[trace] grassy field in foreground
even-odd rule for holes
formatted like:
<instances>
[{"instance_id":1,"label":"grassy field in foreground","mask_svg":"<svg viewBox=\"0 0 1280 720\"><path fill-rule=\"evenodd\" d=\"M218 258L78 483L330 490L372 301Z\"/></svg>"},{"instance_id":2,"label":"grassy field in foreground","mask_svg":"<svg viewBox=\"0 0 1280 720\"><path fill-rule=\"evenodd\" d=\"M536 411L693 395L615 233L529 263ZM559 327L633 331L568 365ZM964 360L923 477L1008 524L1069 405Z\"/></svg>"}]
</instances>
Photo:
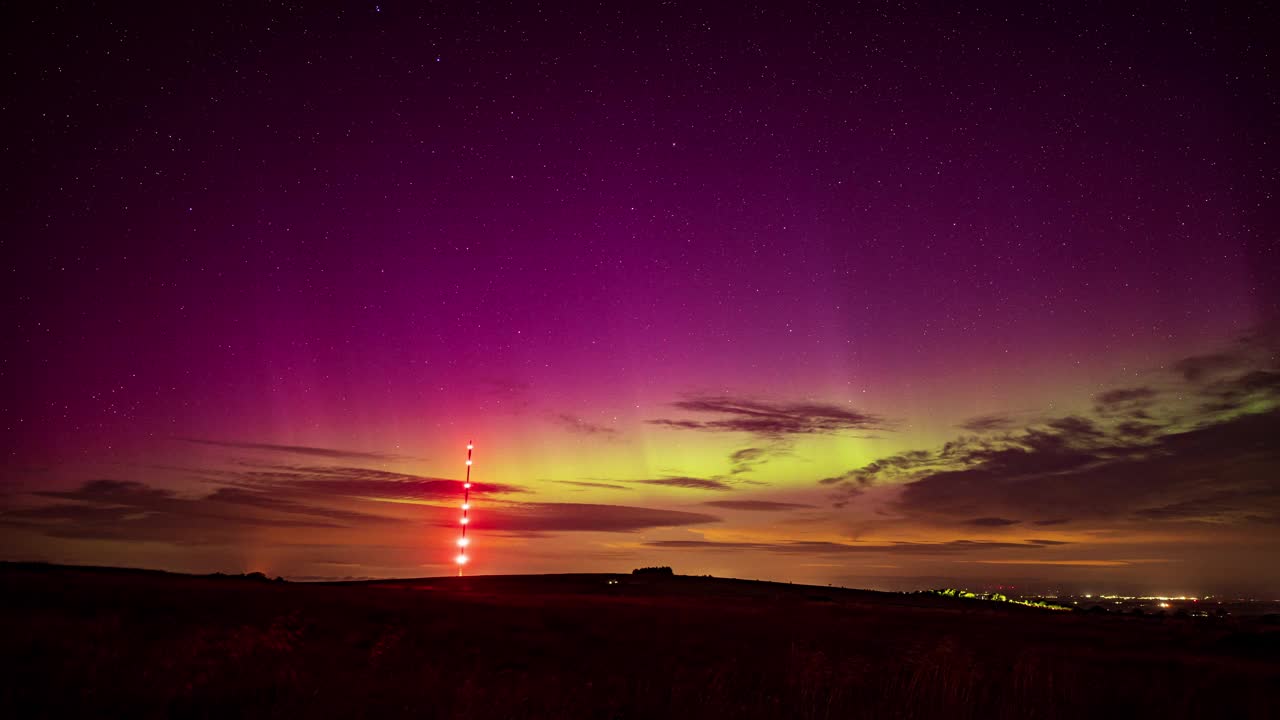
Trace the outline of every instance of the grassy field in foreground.
<instances>
[{"instance_id":1,"label":"grassy field in foreground","mask_svg":"<svg viewBox=\"0 0 1280 720\"><path fill-rule=\"evenodd\" d=\"M0 642L5 664L0 709L3 717L192 717L721 718L1275 718L1280 712L1280 634L1253 621L1099 617L920 595L900 595L704 578L589 575L455 578L337 585L319 585L10 565L0 567Z\"/></svg>"}]
</instances>

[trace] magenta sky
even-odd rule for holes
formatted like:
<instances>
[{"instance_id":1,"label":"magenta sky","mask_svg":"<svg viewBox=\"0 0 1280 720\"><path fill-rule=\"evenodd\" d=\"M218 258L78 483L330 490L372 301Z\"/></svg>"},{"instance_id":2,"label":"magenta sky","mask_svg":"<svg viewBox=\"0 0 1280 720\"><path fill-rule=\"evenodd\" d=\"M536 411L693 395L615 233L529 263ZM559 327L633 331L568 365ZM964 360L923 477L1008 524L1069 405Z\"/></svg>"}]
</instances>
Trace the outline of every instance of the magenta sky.
<instances>
[{"instance_id":1,"label":"magenta sky","mask_svg":"<svg viewBox=\"0 0 1280 720\"><path fill-rule=\"evenodd\" d=\"M0 517L3 559L262 572L298 577L394 576L448 573L465 441L477 439L474 572L610 570L669 563L679 571L881 587L1012 580L1049 587L1134 587L1165 592L1280 588L1280 377L1274 189L1274 54L1257 6L1033 11L1016 2L960 12L944 4L884 12L801 6L624 7L366 4L339 10L24 7L8 9L3 152L6 317Z\"/></svg>"}]
</instances>

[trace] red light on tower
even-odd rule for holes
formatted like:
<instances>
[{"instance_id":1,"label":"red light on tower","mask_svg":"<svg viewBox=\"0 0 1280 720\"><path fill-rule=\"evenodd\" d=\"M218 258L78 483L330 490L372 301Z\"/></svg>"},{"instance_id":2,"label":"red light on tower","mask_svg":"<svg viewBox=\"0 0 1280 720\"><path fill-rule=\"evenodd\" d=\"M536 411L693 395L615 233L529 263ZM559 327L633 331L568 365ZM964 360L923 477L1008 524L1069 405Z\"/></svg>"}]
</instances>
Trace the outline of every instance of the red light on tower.
<instances>
[{"instance_id":1,"label":"red light on tower","mask_svg":"<svg viewBox=\"0 0 1280 720\"><path fill-rule=\"evenodd\" d=\"M461 535L457 542L458 552L456 559L459 577L463 575L463 566L469 561L466 551L470 541L466 533L469 522L468 514L470 509L469 492L471 487L470 476L472 464L472 454L474 443L470 440L467 445L466 474L464 482L464 498L461 506L462 514L460 521Z\"/></svg>"}]
</instances>

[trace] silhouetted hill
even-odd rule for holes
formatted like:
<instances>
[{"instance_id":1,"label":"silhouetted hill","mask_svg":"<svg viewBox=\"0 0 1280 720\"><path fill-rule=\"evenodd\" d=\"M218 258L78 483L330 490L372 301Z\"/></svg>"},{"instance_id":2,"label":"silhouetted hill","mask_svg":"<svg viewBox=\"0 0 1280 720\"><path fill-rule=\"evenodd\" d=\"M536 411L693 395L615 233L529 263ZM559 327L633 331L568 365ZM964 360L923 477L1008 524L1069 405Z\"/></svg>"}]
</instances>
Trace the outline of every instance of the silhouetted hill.
<instances>
[{"instance_id":1,"label":"silhouetted hill","mask_svg":"<svg viewBox=\"0 0 1280 720\"><path fill-rule=\"evenodd\" d=\"M7 659L0 711L5 717L177 717L738 718L893 718L1276 717L1279 670L1275 627L1262 622L1061 613L923 594L901 594L702 577L618 574L454 577L314 584L253 581L237 576L192 576L158 572L6 563L0 566L0 648Z\"/></svg>"}]
</instances>

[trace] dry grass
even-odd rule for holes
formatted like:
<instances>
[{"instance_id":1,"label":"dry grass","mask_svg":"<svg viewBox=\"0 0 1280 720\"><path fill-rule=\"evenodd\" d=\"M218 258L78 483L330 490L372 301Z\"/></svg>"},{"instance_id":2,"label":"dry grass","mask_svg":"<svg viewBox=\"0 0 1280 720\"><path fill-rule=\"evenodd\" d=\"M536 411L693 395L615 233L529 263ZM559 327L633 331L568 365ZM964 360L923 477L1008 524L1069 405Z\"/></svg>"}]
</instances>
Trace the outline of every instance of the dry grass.
<instances>
[{"instance_id":1,"label":"dry grass","mask_svg":"<svg viewBox=\"0 0 1280 720\"><path fill-rule=\"evenodd\" d=\"M1230 621L1096 617L954 601L692 578L631 579L610 587L602 576L472 579L383 585L318 586L9 567L0 572L5 608L0 624L5 670L0 712L6 717L241 717L674 718L963 718L1003 719L1277 717L1280 667L1274 634Z\"/></svg>"}]
</instances>

